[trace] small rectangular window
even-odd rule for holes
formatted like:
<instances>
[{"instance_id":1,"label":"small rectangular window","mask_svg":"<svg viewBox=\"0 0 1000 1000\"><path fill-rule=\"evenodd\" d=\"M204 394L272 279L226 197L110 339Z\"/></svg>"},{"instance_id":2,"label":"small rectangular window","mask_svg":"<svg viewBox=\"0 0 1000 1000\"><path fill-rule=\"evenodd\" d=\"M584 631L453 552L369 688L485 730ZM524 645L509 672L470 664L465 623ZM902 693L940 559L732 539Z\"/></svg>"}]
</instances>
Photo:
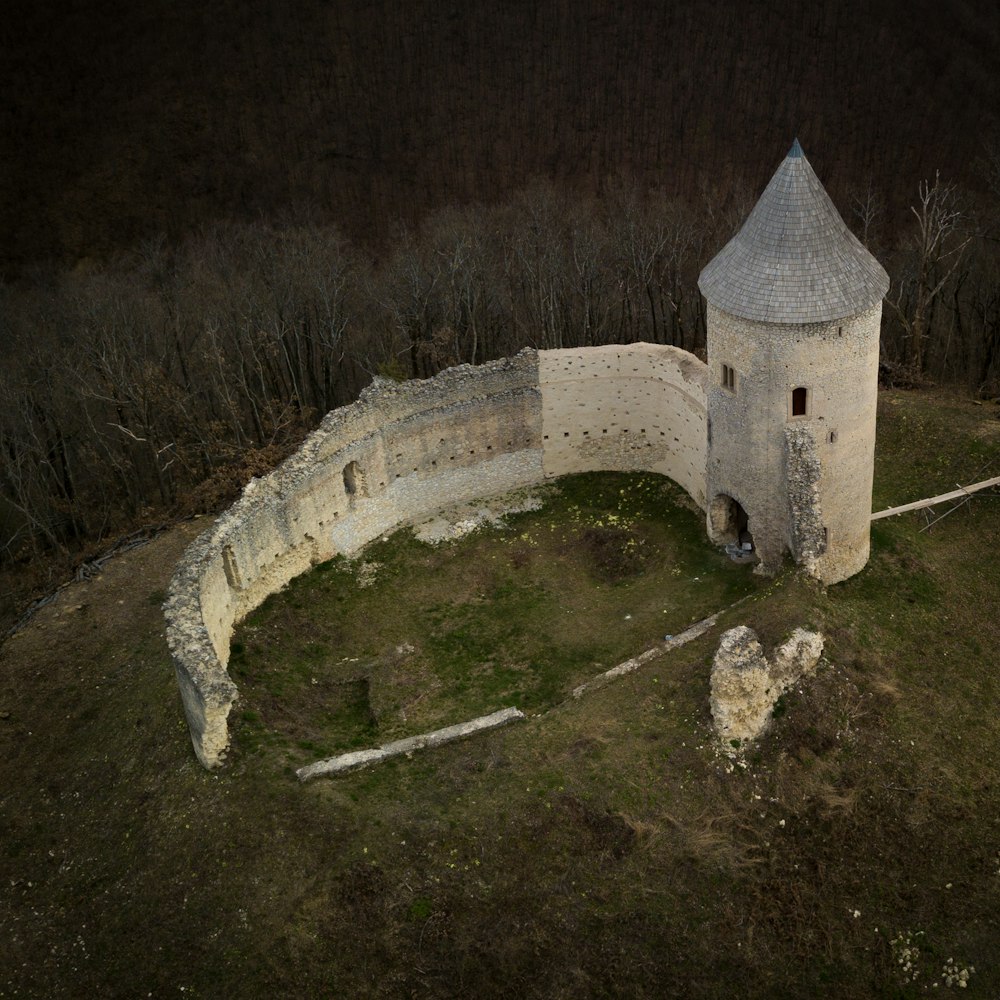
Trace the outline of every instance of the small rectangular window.
<instances>
[{"instance_id":1,"label":"small rectangular window","mask_svg":"<svg viewBox=\"0 0 1000 1000\"><path fill-rule=\"evenodd\" d=\"M792 400L791 415L794 417L807 415L807 406L808 390L804 387L795 387L792 392Z\"/></svg>"},{"instance_id":2,"label":"small rectangular window","mask_svg":"<svg viewBox=\"0 0 1000 1000\"><path fill-rule=\"evenodd\" d=\"M730 365L722 363L722 374L721 383L723 387L731 391L735 391L735 369Z\"/></svg>"}]
</instances>

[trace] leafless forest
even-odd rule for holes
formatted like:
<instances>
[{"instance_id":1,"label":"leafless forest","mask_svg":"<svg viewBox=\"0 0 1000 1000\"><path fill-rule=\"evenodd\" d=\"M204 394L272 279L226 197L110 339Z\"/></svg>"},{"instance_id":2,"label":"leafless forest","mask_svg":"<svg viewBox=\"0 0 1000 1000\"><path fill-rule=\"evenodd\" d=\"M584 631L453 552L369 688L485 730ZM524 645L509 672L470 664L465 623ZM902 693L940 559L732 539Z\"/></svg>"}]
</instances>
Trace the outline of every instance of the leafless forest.
<instances>
[{"instance_id":1,"label":"leafless forest","mask_svg":"<svg viewBox=\"0 0 1000 1000\"><path fill-rule=\"evenodd\" d=\"M957 383L983 395L1000 394L1000 151L998 136L1000 13L985 3L879 5L547 3L527 4L257 3L76 6L57 15L40 4L20 12L22 32L3 61L5 167L0 183L5 283L0 288L0 452L0 565L62 567L133 526L219 505L252 473L268 469L330 408L350 401L373 376L424 377L450 364L481 361L520 349L647 340L701 350L705 324L696 275L737 227L796 134L854 231L885 264L893 280L882 332L886 378Z\"/></svg>"}]
</instances>

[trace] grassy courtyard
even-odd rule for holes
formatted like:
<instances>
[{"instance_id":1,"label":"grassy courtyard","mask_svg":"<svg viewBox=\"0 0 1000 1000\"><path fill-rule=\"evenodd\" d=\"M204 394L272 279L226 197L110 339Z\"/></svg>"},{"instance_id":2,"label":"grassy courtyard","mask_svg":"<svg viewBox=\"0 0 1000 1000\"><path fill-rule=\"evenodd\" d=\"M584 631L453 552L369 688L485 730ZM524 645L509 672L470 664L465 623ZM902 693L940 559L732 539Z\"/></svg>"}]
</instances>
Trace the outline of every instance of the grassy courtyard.
<instances>
[{"instance_id":1,"label":"grassy courtyard","mask_svg":"<svg viewBox=\"0 0 1000 1000\"><path fill-rule=\"evenodd\" d=\"M297 761L386 741L461 721L511 705L533 714L554 707L587 679L762 586L747 566L735 565L705 539L703 515L674 483L657 476L603 473L571 476L537 491L539 509L506 515L502 526L485 526L452 542L421 543L409 528L371 546L357 560L334 559L299 578L253 613L234 638L230 669L243 698L237 745L243 751L279 746Z\"/></svg>"}]
</instances>

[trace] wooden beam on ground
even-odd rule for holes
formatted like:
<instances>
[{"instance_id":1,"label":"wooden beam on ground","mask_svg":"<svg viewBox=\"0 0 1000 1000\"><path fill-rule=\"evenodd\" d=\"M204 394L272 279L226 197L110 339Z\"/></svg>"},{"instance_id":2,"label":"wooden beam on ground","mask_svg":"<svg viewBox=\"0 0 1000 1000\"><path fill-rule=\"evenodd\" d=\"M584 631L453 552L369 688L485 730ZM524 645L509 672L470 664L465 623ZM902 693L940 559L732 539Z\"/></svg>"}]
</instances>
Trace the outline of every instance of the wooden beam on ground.
<instances>
[{"instance_id":1,"label":"wooden beam on ground","mask_svg":"<svg viewBox=\"0 0 1000 1000\"><path fill-rule=\"evenodd\" d=\"M871 514L871 521L928 507L947 501L959 499L991 486L1000 485L1000 477L996 477L937 496L913 502Z\"/></svg>"}]
</instances>

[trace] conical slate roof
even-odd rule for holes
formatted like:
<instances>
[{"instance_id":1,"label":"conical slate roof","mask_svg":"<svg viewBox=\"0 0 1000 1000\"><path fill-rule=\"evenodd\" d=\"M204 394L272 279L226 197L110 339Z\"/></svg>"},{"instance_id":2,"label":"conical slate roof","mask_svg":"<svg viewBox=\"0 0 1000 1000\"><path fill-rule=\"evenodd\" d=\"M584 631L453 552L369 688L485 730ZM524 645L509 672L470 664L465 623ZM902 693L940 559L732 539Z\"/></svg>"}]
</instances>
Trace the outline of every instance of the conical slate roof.
<instances>
[{"instance_id":1,"label":"conical slate roof","mask_svg":"<svg viewBox=\"0 0 1000 1000\"><path fill-rule=\"evenodd\" d=\"M879 302L889 290L889 279L884 269L851 233L814 172L796 140L739 232L700 273L699 287L709 302L730 314L760 322L792 324L827 322L857 314Z\"/></svg>"}]
</instances>

